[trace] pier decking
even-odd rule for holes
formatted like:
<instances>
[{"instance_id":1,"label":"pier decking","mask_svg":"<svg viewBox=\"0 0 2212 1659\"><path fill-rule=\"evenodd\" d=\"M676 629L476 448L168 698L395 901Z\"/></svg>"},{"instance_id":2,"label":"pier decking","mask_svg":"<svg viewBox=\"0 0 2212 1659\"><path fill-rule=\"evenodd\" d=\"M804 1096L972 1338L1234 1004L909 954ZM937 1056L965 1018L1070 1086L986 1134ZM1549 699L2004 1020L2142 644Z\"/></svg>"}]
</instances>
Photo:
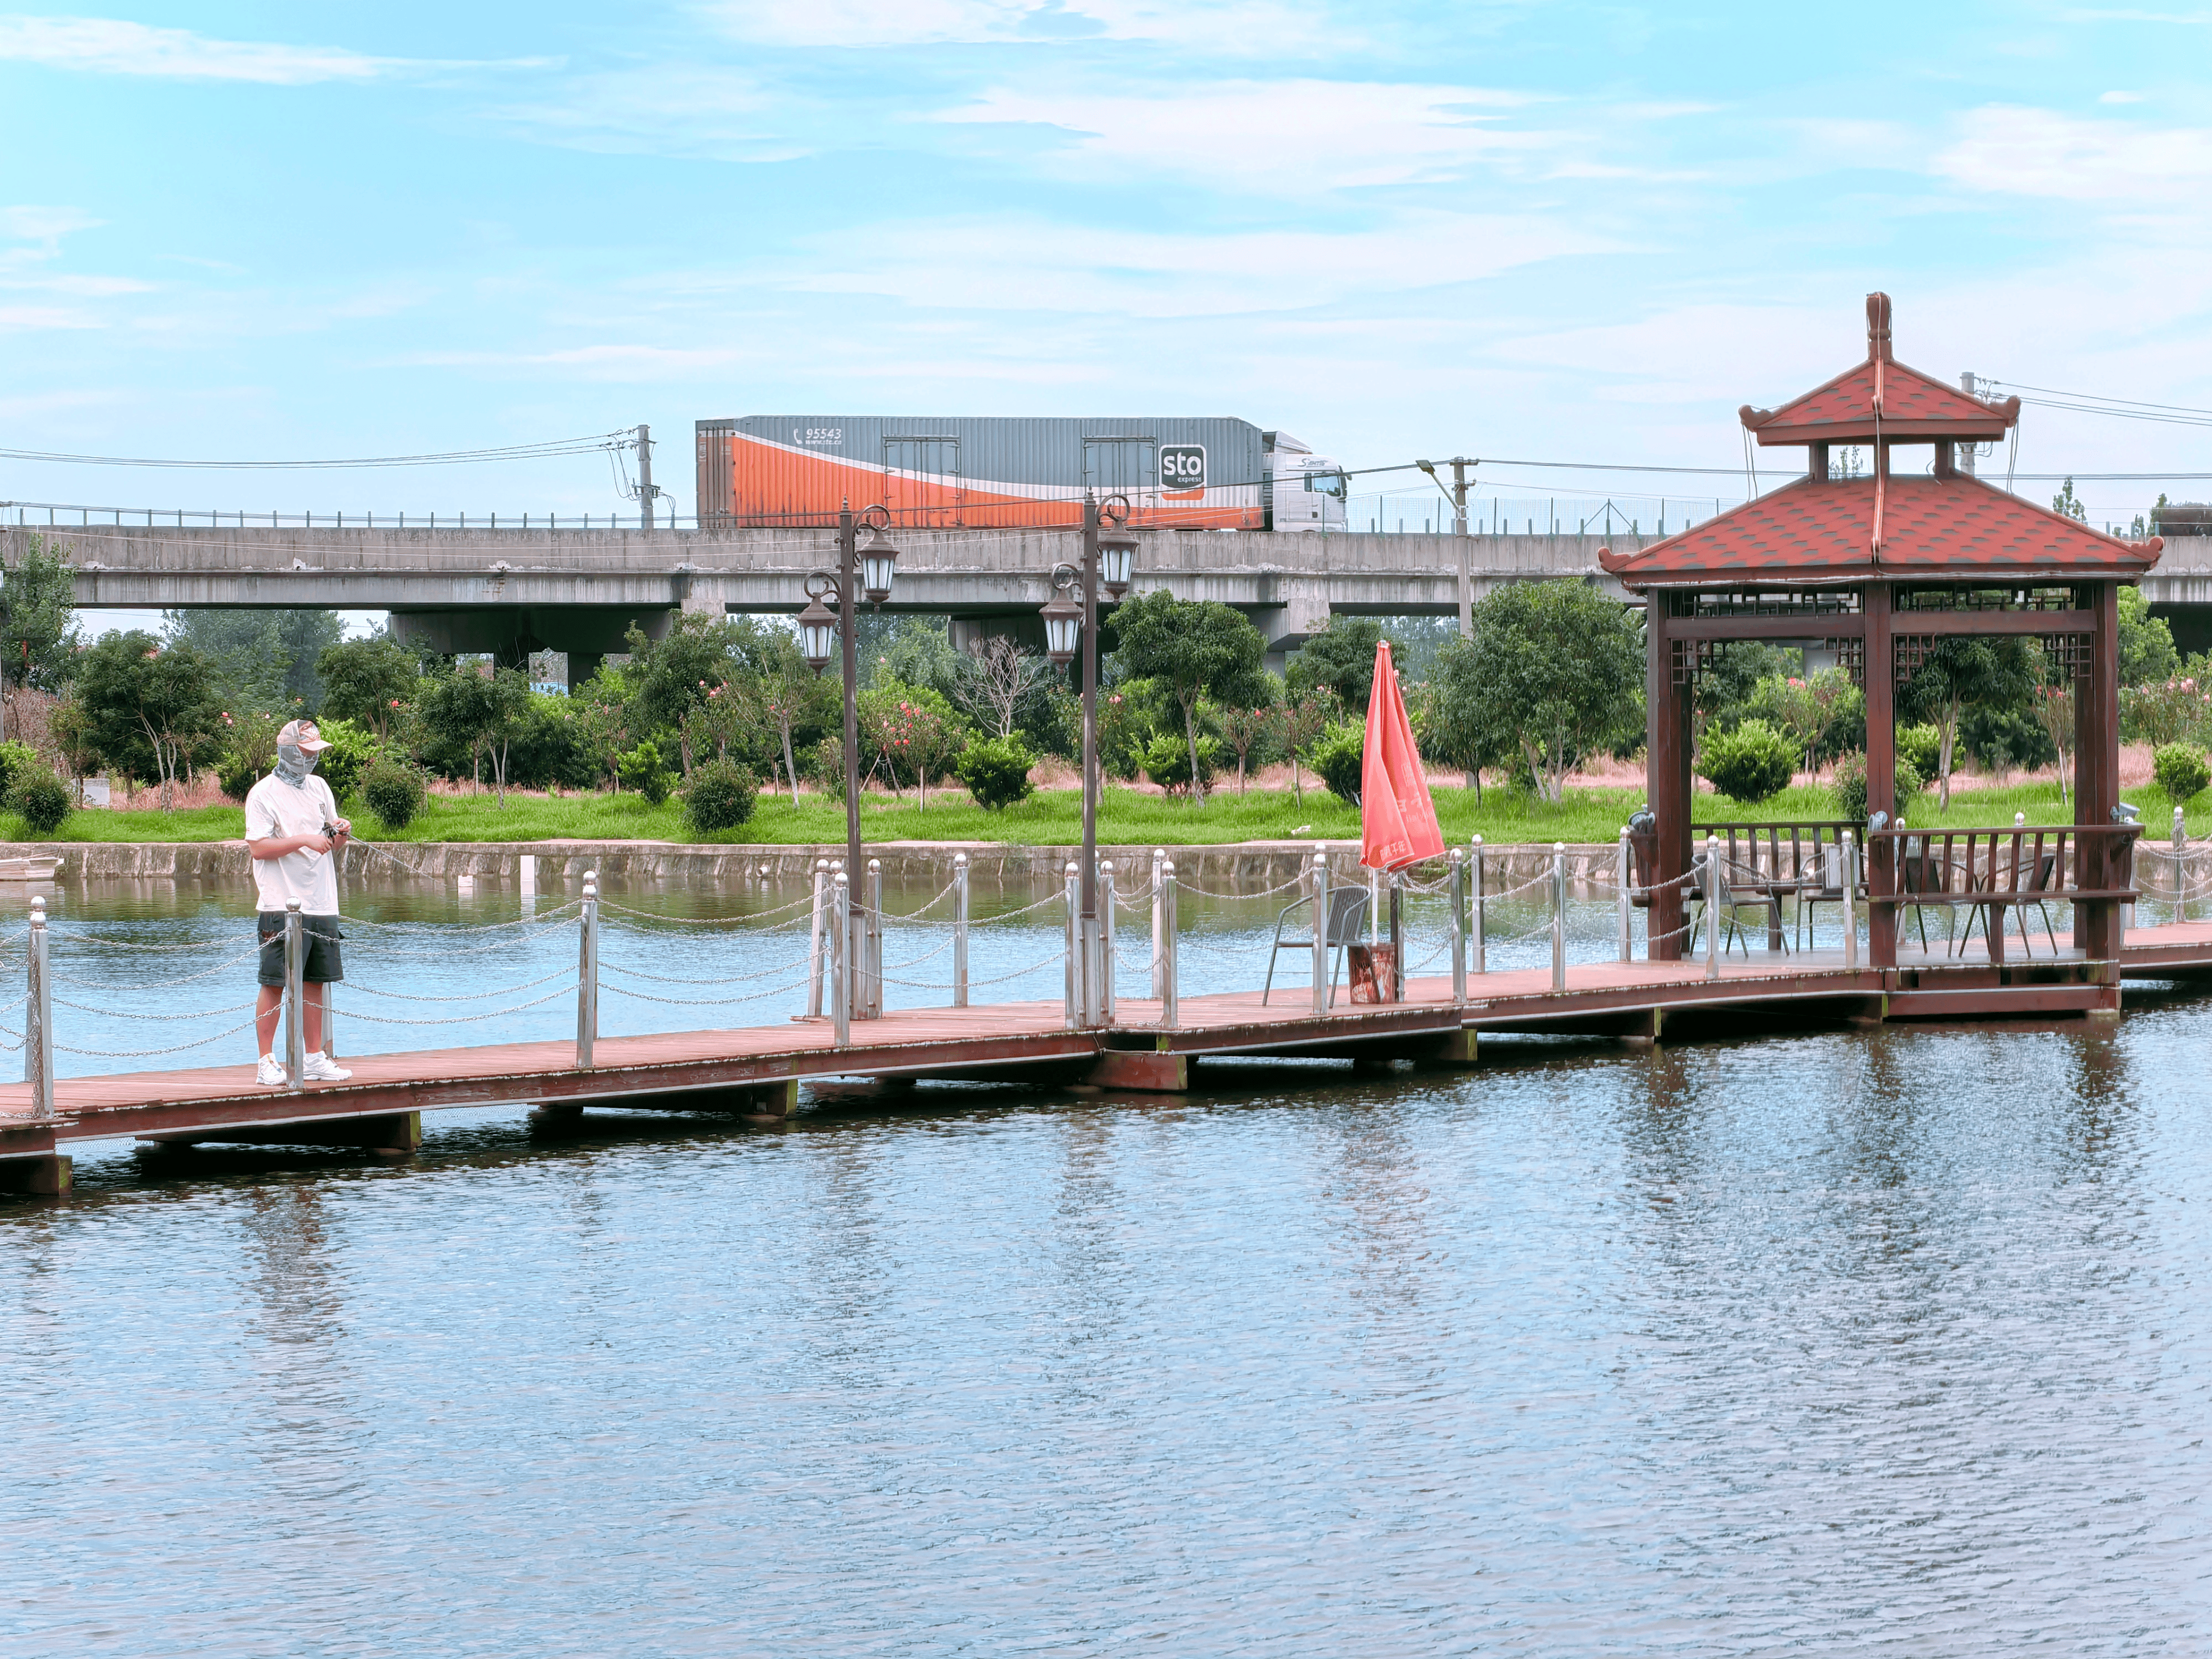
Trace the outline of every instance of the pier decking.
<instances>
[{"instance_id":1,"label":"pier decking","mask_svg":"<svg viewBox=\"0 0 2212 1659\"><path fill-rule=\"evenodd\" d=\"M597 1038L592 1066L579 1069L573 1042L550 1041L346 1057L351 1080L292 1091L259 1088L246 1064L59 1079L52 1117L34 1118L29 1084L0 1085L0 1184L18 1193L65 1190L69 1144L98 1139L353 1146L404 1154L420 1144L422 1113L529 1103L556 1115L592 1105L782 1115L794 1109L800 1084L836 1078L998 1079L1082 1085L1138 1092L1173 1092L1190 1087L1192 1062L1211 1055L1296 1055L1471 1064L1481 1032L1583 1032L1657 1038L1683 1018L1809 1024L1917 1018L2057 1017L2118 1012L2123 980L2212 975L2212 922L2172 924L2132 933L2117 962L2091 963L2073 949L2002 963L1902 949L1895 969L1847 964L1838 951L1730 957L1713 979L1701 963L1635 961L1571 965L1559 990L1547 968L1472 975L1466 1001L1455 1003L1449 978L1413 979L1399 1004L1350 1004L1316 1015L1304 987L1265 1006L1255 990L1182 998L1175 1025L1160 1025L1158 1002L1124 996L1110 1029L1070 1030L1059 1000L896 1012L852 1024L850 1044L838 1047L826 1018L739 1029Z\"/></svg>"}]
</instances>

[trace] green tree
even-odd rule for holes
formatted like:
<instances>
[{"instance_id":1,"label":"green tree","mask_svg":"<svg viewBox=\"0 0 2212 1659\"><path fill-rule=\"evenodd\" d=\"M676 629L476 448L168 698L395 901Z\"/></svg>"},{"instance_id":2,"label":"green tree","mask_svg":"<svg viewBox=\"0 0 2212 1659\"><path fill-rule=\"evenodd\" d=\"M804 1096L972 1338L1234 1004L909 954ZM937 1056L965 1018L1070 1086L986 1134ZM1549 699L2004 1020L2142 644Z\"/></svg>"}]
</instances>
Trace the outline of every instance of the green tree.
<instances>
[{"instance_id":1,"label":"green tree","mask_svg":"<svg viewBox=\"0 0 2212 1659\"><path fill-rule=\"evenodd\" d=\"M95 745L109 763L137 778L158 780L164 810L173 806L173 785L185 766L212 752L221 740L222 708L216 690L214 665L190 646L167 647L143 629L108 635L85 653L78 677L78 696L88 718Z\"/></svg>"},{"instance_id":2,"label":"green tree","mask_svg":"<svg viewBox=\"0 0 2212 1659\"><path fill-rule=\"evenodd\" d=\"M322 712L331 718L344 720L374 732L380 740L387 739L396 714L415 698L422 677L416 653L386 634L365 639L341 641L324 647L313 665L323 686Z\"/></svg>"},{"instance_id":3,"label":"green tree","mask_svg":"<svg viewBox=\"0 0 2212 1659\"><path fill-rule=\"evenodd\" d=\"M1165 685L1182 710L1194 804L1203 805L1204 792L1197 711L1200 699L1209 696L1224 704L1260 701L1255 693L1266 646L1261 635L1240 613L1217 601L1181 601L1164 588L1120 605L1115 617L1119 666L1130 676L1155 678Z\"/></svg>"},{"instance_id":4,"label":"green tree","mask_svg":"<svg viewBox=\"0 0 2212 1659\"><path fill-rule=\"evenodd\" d=\"M82 645L73 622L74 577L59 545L45 537L28 536L22 556L0 574L0 694L11 694L27 686L58 695L72 676ZM7 732L4 719L0 717L0 738ZM4 709L5 696L0 696L0 709Z\"/></svg>"},{"instance_id":5,"label":"green tree","mask_svg":"<svg viewBox=\"0 0 2212 1659\"><path fill-rule=\"evenodd\" d=\"M1633 613L1579 580L1545 580L1505 584L1476 605L1468 672L1482 696L1473 720L1491 751L1516 754L1523 761L1540 799L1556 805L1561 799L1565 775L1583 757L1603 750L1633 731L1641 718L1644 650L1640 625Z\"/></svg>"},{"instance_id":6,"label":"green tree","mask_svg":"<svg viewBox=\"0 0 2212 1659\"><path fill-rule=\"evenodd\" d=\"M1399 645L1374 617L1332 617L1327 625L1291 656L1286 669L1285 684L1295 691L1319 686L1330 691L1344 709L1364 717L1370 698L1377 645L1388 637L1393 646L1394 663L1402 670L1407 665L1397 661Z\"/></svg>"},{"instance_id":7,"label":"green tree","mask_svg":"<svg viewBox=\"0 0 2212 1659\"><path fill-rule=\"evenodd\" d=\"M730 682L738 674L737 626L725 617L686 611L677 616L665 638L652 641L634 623L625 636L632 657L624 672L630 688L630 713L640 732L677 732L682 769L687 777L694 761L689 745L681 736L687 716L714 690Z\"/></svg>"},{"instance_id":8,"label":"green tree","mask_svg":"<svg viewBox=\"0 0 2212 1659\"><path fill-rule=\"evenodd\" d=\"M2052 499L2052 511L2085 524L2087 520L2086 507L2075 495L2073 478L2069 476L2065 478L2061 491Z\"/></svg>"},{"instance_id":9,"label":"green tree","mask_svg":"<svg viewBox=\"0 0 2212 1659\"><path fill-rule=\"evenodd\" d=\"M2150 614L2148 600L2138 586L2122 586L2118 592L2118 684L2123 686L2141 686L2171 678L2179 671L2180 662L2168 623Z\"/></svg>"},{"instance_id":10,"label":"green tree","mask_svg":"<svg viewBox=\"0 0 2212 1659\"><path fill-rule=\"evenodd\" d=\"M1934 641L1899 697L1900 709L1911 717L1934 724L1939 734L1937 761L1940 810L1948 810L1949 787L1962 714L1972 708L2026 706L2033 694L2038 664L2031 642L2016 637L1942 636Z\"/></svg>"},{"instance_id":11,"label":"green tree","mask_svg":"<svg viewBox=\"0 0 2212 1659\"><path fill-rule=\"evenodd\" d=\"M492 760L498 804L503 810L509 746L527 711L530 696L527 677L517 669L497 669L488 675L465 665L452 672L423 677L419 701L423 724L435 738L470 750L475 766L477 787L480 788L483 759Z\"/></svg>"},{"instance_id":12,"label":"green tree","mask_svg":"<svg viewBox=\"0 0 2212 1659\"><path fill-rule=\"evenodd\" d=\"M1481 801L1481 769L1500 763L1509 751L1498 748L1500 724L1488 716L1485 688L1479 676L1479 658L1473 643L1455 635L1438 653L1431 681L1432 710L1428 737L1432 758L1463 769L1478 804Z\"/></svg>"},{"instance_id":13,"label":"green tree","mask_svg":"<svg viewBox=\"0 0 2212 1659\"><path fill-rule=\"evenodd\" d=\"M576 744L595 772L605 775L611 792L619 794L621 788L620 756L635 742L635 722L630 712L630 686L623 669L604 667L572 696L572 720Z\"/></svg>"},{"instance_id":14,"label":"green tree","mask_svg":"<svg viewBox=\"0 0 2212 1659\"><path fill-rule=\"evenodd\" d=\"M170 645L188 647L202 653L214 665L219 690L233 705L245 704L291 716L319 714L325 689L318 676L318 662L324 651L341 640L343 627L335 611L322 609L262 610L210 608L166 611L163 619L164 635Z\"/></svg>"}]
</instances>

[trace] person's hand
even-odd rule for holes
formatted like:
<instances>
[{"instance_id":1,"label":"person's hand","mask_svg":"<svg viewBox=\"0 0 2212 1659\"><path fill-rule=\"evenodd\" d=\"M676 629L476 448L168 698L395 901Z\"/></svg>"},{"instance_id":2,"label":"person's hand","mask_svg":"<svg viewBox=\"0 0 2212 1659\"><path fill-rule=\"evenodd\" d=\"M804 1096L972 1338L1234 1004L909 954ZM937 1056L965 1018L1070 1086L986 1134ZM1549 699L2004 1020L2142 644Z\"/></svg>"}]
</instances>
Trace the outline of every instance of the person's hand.
<instances>
[{"instance_id":1,"label":"person's hand","mask_svg":"<svg viewBox=\"0 0 2212 1659\"><path fill-rule=\"evenodd\" d=\"M327 854L331 850L332 843L330 838L320 834L310 834L300 837L300 849L321 854Z\"/></svg>"},{"instance_id":2,"label":"person's hand","mask_svg":"<svg viewBox=\"0 0 2212 1659\"><path fill-rule=\"evenodd\" d=\"M349 839L351 828L349 820L341 817L335 820L333 826L336 831L336 839L341 841Z\"/></svg>"}]
</instances>

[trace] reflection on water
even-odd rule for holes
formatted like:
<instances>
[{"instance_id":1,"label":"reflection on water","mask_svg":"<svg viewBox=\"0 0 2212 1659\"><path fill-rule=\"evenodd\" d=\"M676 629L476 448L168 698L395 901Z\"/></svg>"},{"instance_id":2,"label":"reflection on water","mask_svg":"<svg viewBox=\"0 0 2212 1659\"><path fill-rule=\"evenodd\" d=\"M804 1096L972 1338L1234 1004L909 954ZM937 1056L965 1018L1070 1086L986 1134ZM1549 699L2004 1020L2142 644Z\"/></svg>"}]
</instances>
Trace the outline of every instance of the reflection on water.
<instances>
[{"instance_id":1,"label":"reflection on water","mask_svg":"<svg viewBox=\"0 0 2212 1659\"><path fill-rule=\"evenodd\" d=\"M787 1126L592 1115L574 1137L536 1135L520 1112L434 1118L422 1157L397 1167L343 1153L88 1152L72 1200L0 1209L0 1312L12 1477L1 1518L9 1651L241 1654L1249 1653L1268 1655L2207 1651L2204 1407L2212 1376L2212 1159L2198 1080L2212 1002L2174 994L2115 1024L1832 1032L1655 1049L1571 1040L1491 1043L1474 1072L1358 1075L1335 1063L1222 1064L1186 1099L1102 1098L965 1085L823 1094ZM202 909L145 925L231 927ZM1272 915L1219 917L1265 938Z\"/></svg>"}]
</instances>

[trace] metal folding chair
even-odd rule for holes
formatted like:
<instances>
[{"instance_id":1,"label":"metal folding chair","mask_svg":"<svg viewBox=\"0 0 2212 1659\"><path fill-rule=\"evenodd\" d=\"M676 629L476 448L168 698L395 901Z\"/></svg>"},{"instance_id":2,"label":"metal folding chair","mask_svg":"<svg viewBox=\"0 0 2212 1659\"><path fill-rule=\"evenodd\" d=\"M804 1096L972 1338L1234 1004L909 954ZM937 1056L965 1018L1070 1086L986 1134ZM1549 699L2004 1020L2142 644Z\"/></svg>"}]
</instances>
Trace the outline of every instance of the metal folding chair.
<instances>
[{"instance_id":1,"label":"metal folding chair","mask_svg":"<svg viewBox=\"0 0 2212 1659\"><path fill-rule=\"evenodd\" d=\"M1324 948L1333 953L1329 970L1328 1006L1333 1006L1345 947L1359 943L1366 927L1370 896L1366 886L1346 886L1330 888ZM1286 949L1310 952L1312 947L1310 927L1304 936L1285 940L1283 927L1291 916L1303 908L1310 913L1313 899L1308 894L1283 907L1279 914L1267 972L1263 985L1263 1007L1272 990L1272 976L1278 953Z\"/></svg>"}]
</instances>

